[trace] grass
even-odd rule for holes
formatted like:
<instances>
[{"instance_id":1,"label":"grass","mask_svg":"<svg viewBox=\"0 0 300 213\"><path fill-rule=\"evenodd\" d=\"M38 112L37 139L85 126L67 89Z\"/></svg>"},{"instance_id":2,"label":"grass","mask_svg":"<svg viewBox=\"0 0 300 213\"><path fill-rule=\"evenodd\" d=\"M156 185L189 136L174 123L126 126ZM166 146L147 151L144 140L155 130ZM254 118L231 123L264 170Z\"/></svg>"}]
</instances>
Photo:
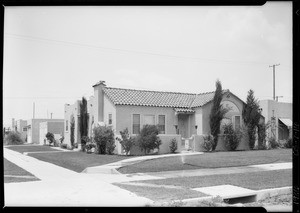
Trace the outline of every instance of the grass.
<instances>
[{"instance_id":1,"label":"grass","mask_svg":"<svg viewBox=\"0 0 300 213\"><path fill-rule=\"evenodd\" d=\"M102 155L91 153L93 154L89 154L82 152L77 152L73 151L75 152L62 152L40 153L29 153L28 155L37 159L51 163L77 172L82 172L85 168L94 166L98 166L115 162L133 157L133 156L110 155Z\"/></svg>"},{"instance_id":2,"label":"grass","mask_svg":"<svg viewBox=\"0 0 300 213\"><path fill-rule=\"evenodd\" d=\"M4 158L4 183L19 182L31 181L36 180L40 180L37 178L33 175L20 167L16 165ZM33 178L30 178L31 177Z\"/></svg>"},{"instance_id":3,"label":"grass","mask_svg":"<svg viewBox=\"0 0 300 213\"><path fill-rule=\"evenodd\" d=\"M152 200L156 202L162 203L163 202L169 202L173 200L178 200L191 198L202 197L208 196L206 194L192 190L186 189L185 188L179 189L173 189L161 187L157 187L153 188L154 187L140 186L135 186L118 183L113 184L119 187L132 192L138 195L138 196L142 196Z\"/></svg>"},{"instance_id":4,"label":"grass","mask_svg":"<svg viewBox=\"0 0 300 213\"><path fill-rule=\"evenodd\" d=\"M259 164L263 164L285 162L292 162L292 149L275 149L273 150L264 150L242 151L223 152L219 152L205 153L201 155L179 156L161 158L144 161L139 163L122 167L118 169L119 172L127 174L132 173L137 173L156 172L167 171L186 170L206 168L219 168L226 167L243 166ZM185 163L182 162L183 158L185 159Z\"/></svg>"},{"instance_id":5,"label":"grass","mask_svg":"<svg viewBox=\"0 0 300 213\"><path fill-rule=\"evenodd\" d=\"M29 152L52 151L59 151L59 150L51 148L50 146L36 145L27 145L21 146L15 145L17 146L13 146L5 147L8 149L19 152L20 153Z\"/></svg>"},{"instance_id":6,"label":"grass","mask_svg":"<svg viewBox=\"0 0 300 213\"><path fill-rule=\"evenodd\" d=\"M292 186L292 169L283 169L285 170L262 171L258 172L244 173L228 174L207 176L195 177L172 178L155 180L135 181L141 183L147 183L161 185L168 185L179 186L187 188L195 188L213 186L220 185L224 185L228 184L250 189L255 190L259 190L263 189L283 187L288 186Z\"/></svg>"}]
</instances>

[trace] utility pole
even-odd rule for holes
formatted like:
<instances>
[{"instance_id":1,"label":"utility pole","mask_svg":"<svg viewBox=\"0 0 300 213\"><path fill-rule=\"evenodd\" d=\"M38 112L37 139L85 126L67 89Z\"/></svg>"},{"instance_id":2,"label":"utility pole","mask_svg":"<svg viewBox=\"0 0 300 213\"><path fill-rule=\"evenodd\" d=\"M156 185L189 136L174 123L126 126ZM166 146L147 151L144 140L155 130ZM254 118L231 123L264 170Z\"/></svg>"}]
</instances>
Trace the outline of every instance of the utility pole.
<instances>
[{"instance_id":1,"label":"utility pole","mask_svg":"<svg viewBox=\"0 0 300 213\"><path fill-rule=\"evenodd\" d=\"M52 118L52 114L54 113L51 113L51 120Z\"/></svg>"},{"instance_id":2,"label":"utility pole","mask_svg":"<svg viewBox=\"0 0 300 213\"><path fill-rule=\"evenodd\" d=\"M35 117L35 103L33 101L33 120Z\"/></svg>"},{"instance_id":3,"label":"utility pole","mask_svg":"<svg viewBox=\"0 0 300 213\"><path fill-rule=\"evenodd\" d=\"M275 66L279 66L281 64L273 64L275 65L271 65L268 67L273 67L273 99L275 102Z\"/></svg>"},{"instance_id":4,"label":"utility pole","mask_svg":"<svg viewBox=\"0 0 300 213\"><path fill-rule=\"evenodd\" d=\"M276 96L276 100L278 103L278 98L283 98L283 96Z\"/></svg>"}]
</instances>

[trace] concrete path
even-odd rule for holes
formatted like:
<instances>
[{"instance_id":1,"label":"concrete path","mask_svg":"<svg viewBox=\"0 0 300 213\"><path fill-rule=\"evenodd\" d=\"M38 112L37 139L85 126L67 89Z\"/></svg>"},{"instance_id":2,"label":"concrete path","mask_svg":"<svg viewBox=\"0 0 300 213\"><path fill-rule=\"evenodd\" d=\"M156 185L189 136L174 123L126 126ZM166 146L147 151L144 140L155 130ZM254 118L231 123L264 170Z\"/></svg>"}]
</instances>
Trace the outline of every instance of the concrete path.
<instances>
[{"instance_id":1,"label":"concrete path","mask_svg":"<svg viewBox=\"0 0 300 213\"><path fill-rule=\"evenodd\" d=\"M140 197L126 190L120 188L111 184L107 183L96 177L79 173L42 161L36 159L8 149L4 148L4 157L8 160L31 173L42 181L37 181L17 183L4 183L5 206L143 206L151 204L153 202L146 198Z\"/></svg>"}]
</instances>

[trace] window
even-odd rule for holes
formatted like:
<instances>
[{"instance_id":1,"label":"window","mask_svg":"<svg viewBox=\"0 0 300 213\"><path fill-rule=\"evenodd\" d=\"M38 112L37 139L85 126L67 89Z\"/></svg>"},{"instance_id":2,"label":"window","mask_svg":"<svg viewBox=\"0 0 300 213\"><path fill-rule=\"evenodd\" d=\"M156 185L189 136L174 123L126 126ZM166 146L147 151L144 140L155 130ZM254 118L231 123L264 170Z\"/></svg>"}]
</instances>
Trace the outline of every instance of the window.
<instances>
[{"instance_id":1,"label":"window","mask_svg":"<svg viewBox=\"0 0 300 213\"><path fill-rule=\"evenodd\" d=\"M133 121L132 134L138 134L140 131L140 115L138 114L133 114Z\"/></svg>"},{"instance_id":2,"label":"window","mask_svg":"<svg viewBox=\"0 0 300 213\"><path fill-rule=\"evenodd\" d=\"M25 126L23 129L23 132L27 131L27 128Z\"/></svg>"},{"instance_id":3,"label":"window","mask_svg":"<svg viewBox=\"0 0 300 213\"><path fill-rule=\"evenodd\" d=\"M241 123L241 119L240 121L241 117L239 116L234 116L234 126L235 130L236 130L240 129Z\"/></svg>"},{"instance_id":4,"label":"window","mask_svg":"<svg viewBox=\"0 0 300 213\"><path fill-rule=\"evenodd\" d=\"M66 131L68 131L68 120L66 120Z\"/></svg>"},{"instance_id":5,"label":"window","mask_svg":"<svg viewBox=\"0 0 300 213\"><path fill-rule=\"evenodd\" d=\"M155 125L155 116L153 115L144 115L144 125L148 124L149 125Z\"/></svg>"},{"instance_id":6,"label":"window","mask_svg":"<svg viewBox=\"0 0 300 213\"><path fill-rule=\"evenodd\" d=\"M112 114L109 114L108 119L108 124L111 125L112 125Z\"/></svg>"},{"instance_id":7,"label":"window","mask_svg":"<svg viewBox=\"0 0 300 213\"><path fill-rule=\"evenodd\" d=\"M159 133L161 134L165 134L165 115L159 115L158 118L158 123Z\"/></svg>"}]
</instances>

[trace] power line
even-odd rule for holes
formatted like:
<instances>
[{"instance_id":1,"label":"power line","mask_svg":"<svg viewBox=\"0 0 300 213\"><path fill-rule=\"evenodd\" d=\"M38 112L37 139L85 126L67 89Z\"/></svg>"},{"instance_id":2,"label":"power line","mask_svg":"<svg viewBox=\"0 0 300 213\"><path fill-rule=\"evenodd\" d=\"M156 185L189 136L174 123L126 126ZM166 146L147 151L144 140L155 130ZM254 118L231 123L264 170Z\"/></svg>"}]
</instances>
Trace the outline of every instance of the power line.
<instances>
[{"instance_id":1,"label":"power line","mask_svg":"<svg viewBox=\"0 0 300 213\"><path fill-rule=\"evenodd\" d=\"M194 57L182 56L172 55L157 53L142 51L131 50L119 48L106 47L102 46L98 46L87 44L75 42L66 41L37 37L22 35L19 34L5 33L5 35L12 36L18 38L28 39L38 41L54 42L74 46L78 46L92 48L106 50L124 52L139 54L149 55L166 57L173 58L185 59L198 60L209 62L233 63L240 63L265 64L269 64L269 62L247 61L242 61L228 60L218 59L204 58Z\"/></svg>"}]
</instances>

